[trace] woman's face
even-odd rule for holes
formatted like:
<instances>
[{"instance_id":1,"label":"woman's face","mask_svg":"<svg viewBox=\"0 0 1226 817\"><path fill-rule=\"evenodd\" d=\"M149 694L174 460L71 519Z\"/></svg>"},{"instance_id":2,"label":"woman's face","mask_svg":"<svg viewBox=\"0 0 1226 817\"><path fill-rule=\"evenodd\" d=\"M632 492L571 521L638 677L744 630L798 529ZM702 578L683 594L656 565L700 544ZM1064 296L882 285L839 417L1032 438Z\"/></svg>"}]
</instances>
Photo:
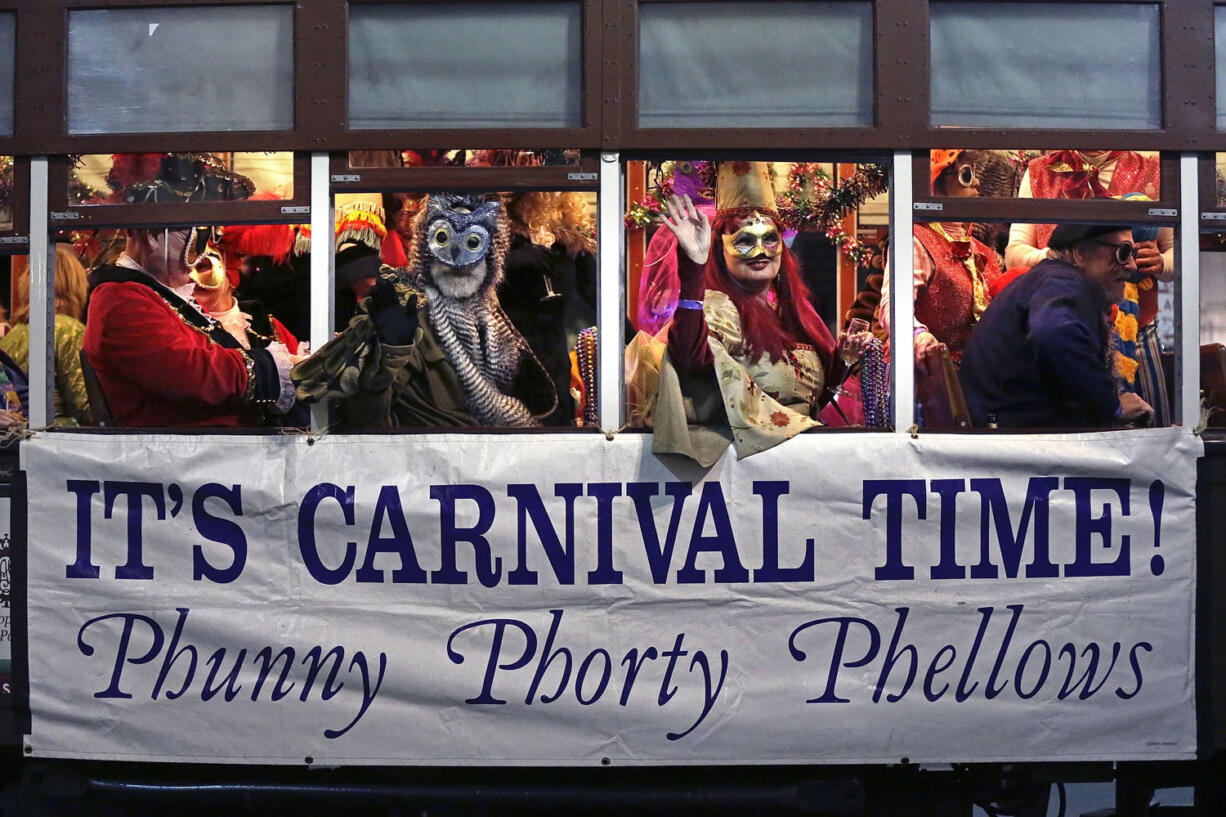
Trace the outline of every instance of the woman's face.
<instances>
[{"instance_id":1,"label":"woman's face","mask_svg":"<svg viewBox=\"0 0 1226 817\"><path fill-rule=\"evenodd\" d=\"M726 226L722 243L725 262L730 274L737 283L749 292L766 293L780 270L783 245L778 226L768 217L753 214L736 218Z\"/></svg>"}]
</instances>

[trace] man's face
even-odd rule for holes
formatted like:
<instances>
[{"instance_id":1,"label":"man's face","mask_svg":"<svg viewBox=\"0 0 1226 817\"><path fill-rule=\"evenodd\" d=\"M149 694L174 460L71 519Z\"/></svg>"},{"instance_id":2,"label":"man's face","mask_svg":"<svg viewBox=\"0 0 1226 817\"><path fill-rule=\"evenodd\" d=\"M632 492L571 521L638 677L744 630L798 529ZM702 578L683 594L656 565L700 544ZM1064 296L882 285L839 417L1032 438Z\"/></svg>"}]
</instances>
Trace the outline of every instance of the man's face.
<instances>
[{"instance_id":1,"label":"man's face","mask_svg":"<svg viewBox=\"0 0 1226 817\"><path fill-rule=\"evenodd\" d=\"M1106 302L1115 303L1123 300L1125 285L1131 272L1136 269L1135 260L1130 258L1127 264L1121 264L1118 259L1118 246L1126 242L1131 243L1133 239L1131 230L1127 229L1094 237L1078 243L1074 252L1074 260L1088 279L1102 291Z\"/></svg>"}]
</instances>

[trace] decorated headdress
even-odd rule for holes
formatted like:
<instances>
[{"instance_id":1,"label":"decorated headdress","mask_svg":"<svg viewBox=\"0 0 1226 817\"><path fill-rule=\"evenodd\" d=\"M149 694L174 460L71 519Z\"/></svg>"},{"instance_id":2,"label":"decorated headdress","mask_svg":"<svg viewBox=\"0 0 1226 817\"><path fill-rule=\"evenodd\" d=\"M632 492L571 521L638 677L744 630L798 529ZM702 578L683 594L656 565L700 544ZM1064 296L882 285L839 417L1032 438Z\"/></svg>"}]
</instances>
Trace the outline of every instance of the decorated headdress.
<instances>
[{"instance_id":1,"label":"decorated headdress","mask_svg":"<svg viewBox=\"0 0 1226 817\"><path fill-rule=\"evenodd\" d=\"M339 285L352 286L364 279L372 279L377 276L381 265L380 251L387 232L384 222L384 208L374 201L359 199L350 202L338 210L335 221L336 280Z\"/></svg>"},{"instance_id":2,"label":"decorated headdress","mask_svg":"<svg viewBox=\"0 0 1226 817\"><path fill-rule=\"evenodd\" d=\"M379 204L366 200L356 200L346 205L337 212L335 223L335 247L338 252L347 244L361 244L377 253L387 232L385 225L384 210Z\"/></svg>"},{"instance_id":3,"label":"decorated headdress","mask_svg":"<svg viewBox=\"0 0 1226 817\"><path fill-rule=\"evenodd\" d=\"M770 174L769 163L737 161L719 164L716 188L716 216L737 215L749 215L755 212L780 220L776 205L774 189Z\"/></svg>"},{"instance_id":4,"label":"decorated headdress","mask_svg":"<svg viewBox=\"0 0 1226 817\"><path fill-rule=\"evenodd\" d=\"M961 149L948 149L946 150L932 150L930 153L930 185L934 184L943 171L953 165L965 150Z\"/></svg>"},{"instance_id":5,"label":"decorated headdress","mask_svg":"<svg viewBox=\"0 0 1226 817\"><path fill-rule=\"evenodd\" d=\"M255 184L247 177L229 170L217 155L210 153L141 153L137 154L114 154L106 184L113 190L106 203L193 202L240 200L249 198L255 192Z\"/></svg>"}]
</instances>

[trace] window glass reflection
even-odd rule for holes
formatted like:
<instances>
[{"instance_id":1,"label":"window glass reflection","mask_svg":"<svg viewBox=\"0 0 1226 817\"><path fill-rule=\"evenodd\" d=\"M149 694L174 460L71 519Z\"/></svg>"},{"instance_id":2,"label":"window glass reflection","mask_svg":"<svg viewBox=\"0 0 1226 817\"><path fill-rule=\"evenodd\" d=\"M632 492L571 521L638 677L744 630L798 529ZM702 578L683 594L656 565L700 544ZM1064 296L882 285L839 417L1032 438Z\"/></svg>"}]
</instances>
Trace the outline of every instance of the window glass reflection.
<instances>
[{"instance_id":1,"label":"window glass reflection","mask_svg":"<svg viewBox=\"0 0 1226 817\"><path fill-rule=\"evenodd\" d=\"M0 156L0 232L14 229L14 156Z\"/></svg>"},{"instance_id":2,"label":"window glass reflection","mask_svg":"<svg viewBox=\"0 0 1226 817\"><path fill-rule=\"evenodd\" d=\"M579 3L550 3L366 4L349 6L348 69L349 127L354 128L576 127L582 123L582 10Z\"/></svg>"},{"instance_id":3,"label":"window glass reflection","mask_svg":"<svg viewBox=\"0 0 1226 817\"><path fill-rule=\"evenodd\" d=\"M980 198L1055 198L1064 199L1119 198L1128 195L1143 195L1152 200L1160 200L1162 191L1160 157L1157 151L1055 150L964 150L957 169L960 184L940 194L931 184L928 192L935 197L957 197L972 184Z\"/></svg>"},{"instance_id":4,"label":"window glass reflection","mask_svg":"<svg viewBox=\"0 0 1226 817\"><path fill-rule=\"evenodd\" d=\"M289 200L294 196L292 152L271 152L154 153L124 154L79 154L70 156L69 203L75 205L124 204L193 201Z\"/></svg>"},{"instance_id":5,"label":"window glass reflection","mask_svg":"<svg viewBox=\"0 0 1226 817\"><path fill-rule=\"evenodd\" d=\"M16 15L12 13L0 13L0 135L12 135L14 127L14 101L16 34Z\"/></svg>"},{"instance_id":6,"label":"window glass reflection","mask_svg":"<svg viewBox=\"0 0 1226 817\"><path fill-rule=\"evenodd\" d=\"M68 16L67 123L69 134L287 130L293 128L293 8L288 5L246 5L240 6L156 7L70 11Z\"/></svg>"},{"instance_id":7,"label":"window glass reflection","mask_svg":"<svg viewBox=\"0 0 1226 817\"><path fill-rule=\"evenodd\" d=\"M931 124L935 127L1156 129L1162 126L1161 94L1160 7L1157 3L953 2L942 0L931 3Z\"/></svg>"},{"instance_id":8,"label":"window glass reflection","mask_svg":"<svg viewBox=\"0 0 1226 817\"><path fill-rule=\"evenodd\" d=\"M457 167L521 167L578 166L581 152L577 149L548 149L544 150L406 150L350 151L348 155L350 168L376 168Z\"/></svg>"},{"instance_id":9,"label":"window glass reflection","mask_svg":"<svg viewBox=\"0 0 1226 817\"><path fill-rule=\"evenodd\" d=\"M1206 412L1207 425L1217 428L1226 427L1226 232L1201 234L1200 273L1200 379L1202 404Z\"/></svg>"},{"instance_id":10,"label":"window glass reflection","mask_svg":"<svg viewBox=\"0 0 1226 817\"><path fill-rule=\"evenodd\" d=\"M639 4L638 125L644 128L679 127L844 127L870 125L873 117L873 5L866 2L777 2L767 5L749 2ZM838 78L827 82L814 82L815 77Z\"/></svg>"}]
</instances>

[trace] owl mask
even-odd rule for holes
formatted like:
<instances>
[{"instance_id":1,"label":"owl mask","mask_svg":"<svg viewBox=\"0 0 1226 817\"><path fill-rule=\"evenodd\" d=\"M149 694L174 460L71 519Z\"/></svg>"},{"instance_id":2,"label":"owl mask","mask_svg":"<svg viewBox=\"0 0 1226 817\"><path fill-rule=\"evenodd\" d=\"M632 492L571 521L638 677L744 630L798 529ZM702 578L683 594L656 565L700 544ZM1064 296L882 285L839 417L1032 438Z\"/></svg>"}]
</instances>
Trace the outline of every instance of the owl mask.
<instances>
[{"instance_id":1,"label":"owl mask","mask_svg":"<svg viewBox=\"0 0 1226 817\"><path fill-rule=\"evenodd\" d=\"M501 205L499 201L487 201L484 196L445 193L430 195L427 208L425 242L430 254L441 263L456 269L468 267L484 259L490 251L498 230L498 218Z\"/></svg>"}]
</instances>

